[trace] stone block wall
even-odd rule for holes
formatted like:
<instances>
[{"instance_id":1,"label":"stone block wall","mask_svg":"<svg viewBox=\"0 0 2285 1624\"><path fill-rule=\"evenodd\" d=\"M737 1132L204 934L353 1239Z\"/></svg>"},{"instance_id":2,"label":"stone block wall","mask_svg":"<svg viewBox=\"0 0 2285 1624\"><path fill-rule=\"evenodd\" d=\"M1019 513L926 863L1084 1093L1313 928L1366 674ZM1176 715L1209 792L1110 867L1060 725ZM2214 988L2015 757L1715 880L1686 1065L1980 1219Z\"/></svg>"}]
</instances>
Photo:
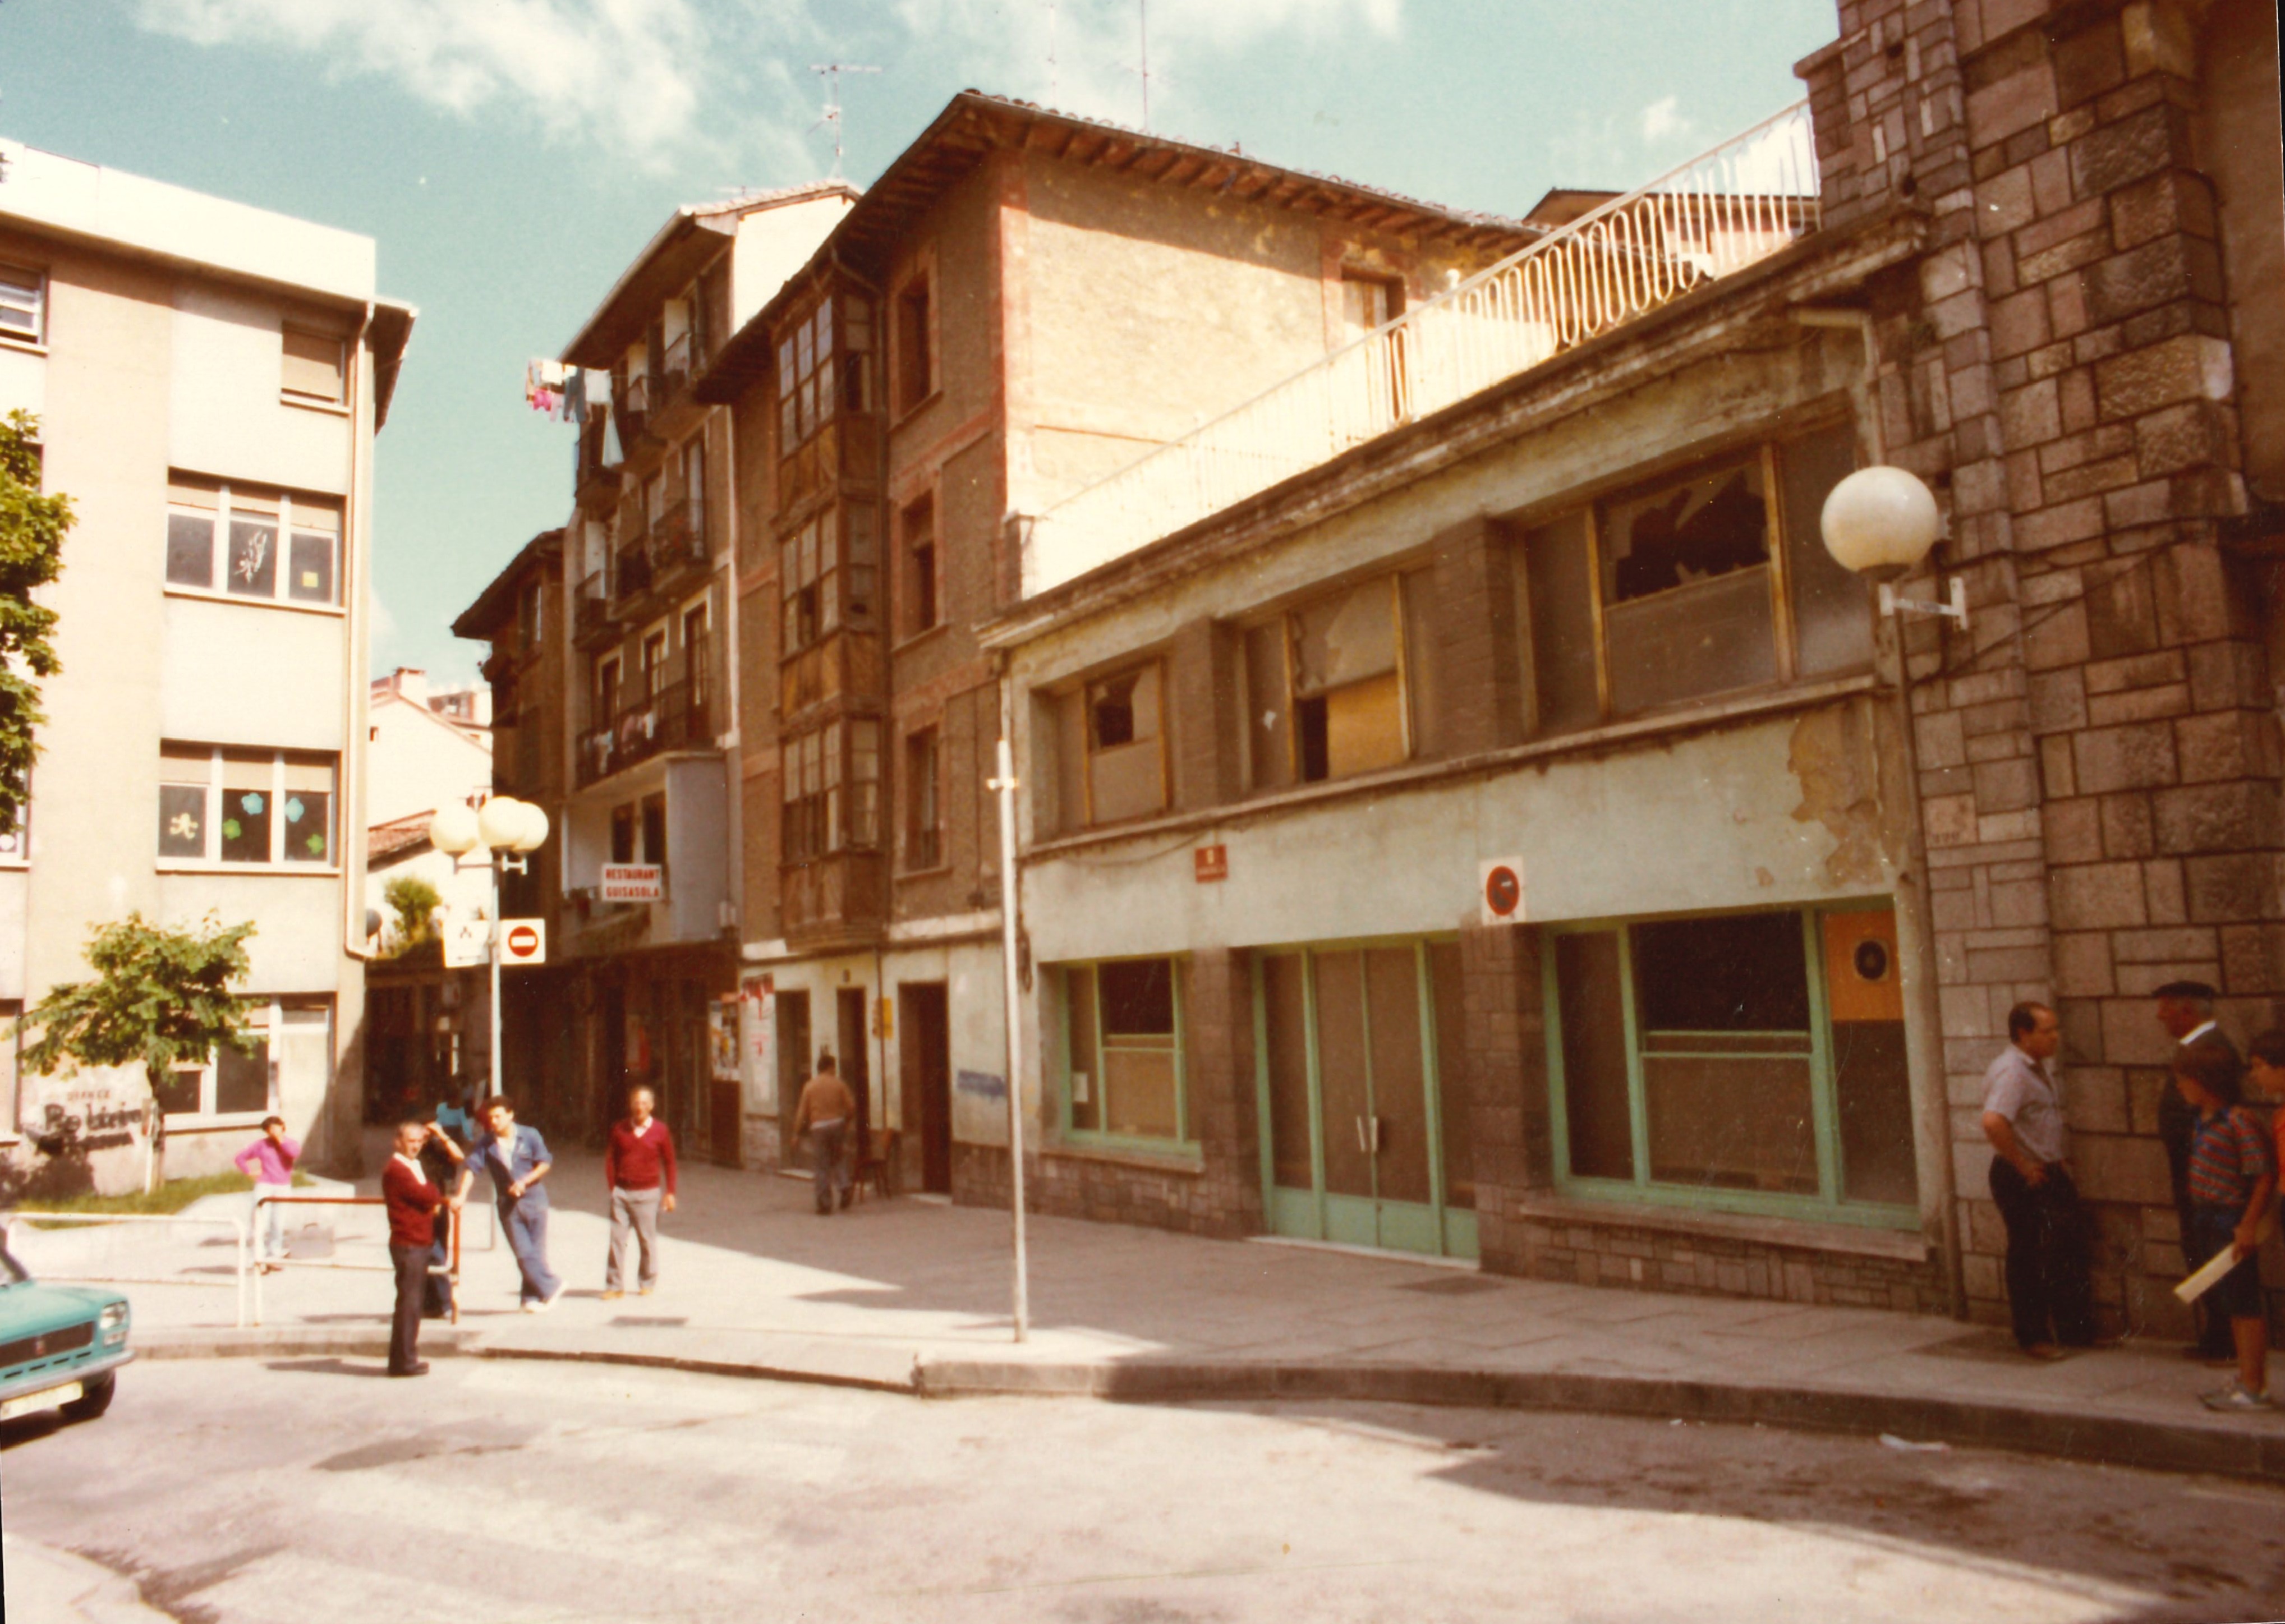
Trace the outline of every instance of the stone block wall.
<instances>
[{"instance_id":1,"label":"stone block wall","mask_svg":"<svg viewBox=\"0 0 2285 1624\"><path fill-rule=\"evenodd\" d=\"M2281 978L2279 737L2252 593L2219 544L2219 522L2244 507L2226 267L2218 246L2214 191L2195 152L2198 42L2190 14L2163 1L1843 0L1841 40L1800 65L1810 90L1829 223L1898 206L1928 212L1930 250L1873 290L1879 451L1936 488L1951 519L1937 569L1969 581L1972 631L1917 621L1907 639L1967 1291L1978 1318L2002 1318L2004 1235L1988 1199L1980 1081L2018 999L2054 1002L2067 1033L2063 1069L2084 1191L2100 1207L2100 1298L2114 1322L2164 1330L2183 1323L2166 1286L2180 1259L2155 1111L2171 1043L2155 1024L2150 990L2177 977L2210 980L2225 992L2225 1022L2242 1036L2273 1020Z\"/></svg>"}]
</instances>

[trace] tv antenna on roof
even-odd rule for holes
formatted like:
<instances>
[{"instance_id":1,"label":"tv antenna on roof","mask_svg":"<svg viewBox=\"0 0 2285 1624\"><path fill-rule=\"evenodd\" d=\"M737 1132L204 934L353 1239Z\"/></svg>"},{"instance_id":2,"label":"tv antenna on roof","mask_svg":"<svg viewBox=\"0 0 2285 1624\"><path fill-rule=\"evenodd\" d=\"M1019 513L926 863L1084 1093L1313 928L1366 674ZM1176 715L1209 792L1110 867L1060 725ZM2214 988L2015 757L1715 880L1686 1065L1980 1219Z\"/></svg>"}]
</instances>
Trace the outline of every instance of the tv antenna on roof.
<instances>
[{"instance_id":1,"label":"tv antenna on roof","mask_svg":"<svg viewBox=\"0 0 2285 1624\"><path fill-rule=\"evenodd\" d=\"M1149 62L1147 0L1138 0L1138 19L1141 56L1139 71L1142 92L1142 129L1147 134L1150 129L1150 74Z\"/></svg>"},{"instance_id":2,"label":"tv antenna on roof","mask_svg":"<svg viewBox=\"0 0 2285 1624\"><path fill-rule=\"evenodd\" d=\"M1056 54L1058 13L1056 0L1048 0L1048 40L1047 60L1049 80L1048 105L1052 107L1059 98L1059 70Z\"/></svg>"},{"instance_id":3,"label":"tv antenna on roof","mask_svg":"<svg viewBox=\"0 0 2285 1624\"><path fill-rule=\"evenodd\" d=\"M827 83L827 98L821 119L811 127L812 130L828 125L832 128L835 154L832 174L836 178L842 175L844 153L843 138L843 111L839 98L839 76L843 74L878 74L883 70L879 67L834 62L812 66L812 70L825 77Z\"/></svg>"}]
</instances>

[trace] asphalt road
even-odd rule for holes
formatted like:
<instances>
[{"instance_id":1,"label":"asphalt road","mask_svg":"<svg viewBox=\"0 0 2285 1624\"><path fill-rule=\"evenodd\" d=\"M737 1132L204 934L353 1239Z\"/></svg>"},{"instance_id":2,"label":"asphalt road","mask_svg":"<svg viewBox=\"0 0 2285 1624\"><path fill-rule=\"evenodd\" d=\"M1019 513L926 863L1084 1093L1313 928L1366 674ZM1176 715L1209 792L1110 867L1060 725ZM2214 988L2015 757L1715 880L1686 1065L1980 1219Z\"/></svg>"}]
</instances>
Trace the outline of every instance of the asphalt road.
<instances>
[{"instance_id":1,"label":"asphalt road","mask_svg":"<svg viewBox=\"0 0 2285 1624\"><path fill-rule=\"evenodd\" d=\"M108 1417L70 1428L35 1421L0 1428L0 1509L12 1548L76 1552L137 1581L145 1603L185 1621L487 1620L1045 1620L1087 1624L1527 1620L2230 1620L2285 1616L2285 1493L2244 1485L1959 1451L1904 1453L1872 1441L1702 1425L1369 1405L1127 1407L1079 1400L944 1400L600 1366L442 1359L421 1382L380 1380L368 1362L322 1360L157 1362L128 1369Z\"/></svg>"}]
</instances>

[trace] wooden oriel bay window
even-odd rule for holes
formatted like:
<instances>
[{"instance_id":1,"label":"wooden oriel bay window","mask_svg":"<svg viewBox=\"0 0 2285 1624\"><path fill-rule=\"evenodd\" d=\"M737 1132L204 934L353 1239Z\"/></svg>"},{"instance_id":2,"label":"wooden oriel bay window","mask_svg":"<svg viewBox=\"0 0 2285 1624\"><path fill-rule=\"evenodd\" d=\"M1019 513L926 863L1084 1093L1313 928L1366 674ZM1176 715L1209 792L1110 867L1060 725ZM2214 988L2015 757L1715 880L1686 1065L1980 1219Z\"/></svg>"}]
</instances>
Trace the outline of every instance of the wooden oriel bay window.
<instances>
[{"instance_id":1,"label":"wooden oriel bay window","mask_svg":"<svg viewBox=\"0 0 2285 1624\"><path fill-rule=\"evenodd\" d=\"M1557 733L1786 680L1833 674L1870 665L1873 626L1865 585L1826 553L1818 520L1825 496L1855 465L1854 430L1841 424L1646 482L1536 525L1521 537L1515 580L1537 733Z\"/></svg>"},{"instance_id":2,"label":"wooden oriel bay window","mask_svg":"<svg viewBox=\"0 0 2285 1624\"><path fill-rule=\"evenodd\" d=\"M844 421L877 412L871 302L850 294L822 299L778 332L774 382L778 402L779 504L788 508L814 493L829 489L840 473Z\"/></svg>"},{"instance_id":3,"label":"wooden oriel bay window","mask_svg":"<svg viewBox=\"0 0 2285 1624\"><path fill-rule=\"evenodd\" d=\"M781 860L788 865L804 863L844 850L874 850L879 845L880 721L867 717L835 721L781 743Z\"/></svg>"}]
</instances>

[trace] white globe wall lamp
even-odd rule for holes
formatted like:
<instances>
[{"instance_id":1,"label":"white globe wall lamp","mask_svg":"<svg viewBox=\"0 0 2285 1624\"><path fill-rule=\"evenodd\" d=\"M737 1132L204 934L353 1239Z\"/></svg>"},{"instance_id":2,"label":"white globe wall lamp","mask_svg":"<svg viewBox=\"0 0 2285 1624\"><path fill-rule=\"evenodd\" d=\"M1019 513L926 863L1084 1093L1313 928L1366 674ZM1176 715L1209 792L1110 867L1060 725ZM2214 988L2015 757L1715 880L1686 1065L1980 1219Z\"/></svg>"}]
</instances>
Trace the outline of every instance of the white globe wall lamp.
<instances>
[{"instance_id":1,"label":"white globe wall lamp","mask_svg":"<svg viewBox=\"0 0 2285 1624\"><path fill-rule=\"evenodd\" d=\"M490 1093L502 1094L499 876L502 870L518 874L529 871L525 855L544 844L551 828L544 809L510 796L492 795L477 810L459 803L442 808L432 816L428 831L432 847L453 858L456 871L465 855L483 846L488 853L482 865L491 874L488 953L490 979Z\"/></svg>"},{"instance_id":2,"label":"white globe wall lamp","mask_svg":"<svg viewBox=\"0 0 2285 1624\"><path fill-rule=\"evenodd\" d=\"M1965 579L1955 576L1949 584L1948 600L1932 602L1898 597L1894 583L1923 562L1943 531L1943 519L1934 496L1926 484L1907 470L1889 466L1876 466L1857 470L1840 482L1828 495L1821 512L1820 529L1827 551L1843 567L1878 584L1880 614L1891 618L1904 613L1933 614L1952 619L1965 631L1969 619Z\"/></svg>"}]
</instances>

